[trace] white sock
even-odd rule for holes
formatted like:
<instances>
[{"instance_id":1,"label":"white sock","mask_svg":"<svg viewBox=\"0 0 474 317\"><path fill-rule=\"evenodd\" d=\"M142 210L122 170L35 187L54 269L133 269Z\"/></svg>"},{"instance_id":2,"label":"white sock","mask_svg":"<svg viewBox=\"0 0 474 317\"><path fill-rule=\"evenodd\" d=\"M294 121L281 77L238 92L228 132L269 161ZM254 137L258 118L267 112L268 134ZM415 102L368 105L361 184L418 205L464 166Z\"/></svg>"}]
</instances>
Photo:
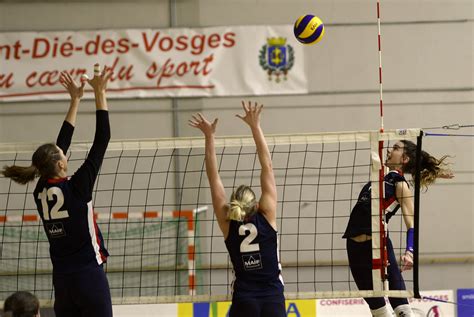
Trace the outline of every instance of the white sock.
<instances>
[{"instance_id":1,"label":"white sock","mask_svg":"<svg viewBox=\"0 0 474 317\"><path fill-rule=\"evenodd\" d=\"M406 304L402 305L400 305L395 308L394 310L396 314L397 317L413 317L414 315L411 309L410 305Z\"/></svg>"},{"instance_id":2,"label":"white sock","mask_svg":"<svg viewBox=\"0 0 474 317\"><path fill-rule=\"evenodd\" d=\"M371 311L373 317L392 317L392 316L388 309L385 304L385 306L382 307Z\"/></svg>"}]
</instances>

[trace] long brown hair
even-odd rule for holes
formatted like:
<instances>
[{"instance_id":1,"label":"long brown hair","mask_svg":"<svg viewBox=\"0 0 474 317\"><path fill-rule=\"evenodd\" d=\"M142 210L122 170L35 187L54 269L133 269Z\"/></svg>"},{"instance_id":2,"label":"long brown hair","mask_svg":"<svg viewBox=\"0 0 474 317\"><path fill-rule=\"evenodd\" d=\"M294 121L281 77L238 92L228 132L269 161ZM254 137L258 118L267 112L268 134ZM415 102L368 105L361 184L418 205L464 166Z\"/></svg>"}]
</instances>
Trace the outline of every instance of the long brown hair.
<instances>
[{"instance_id":1,"label":"long brown hair","mask_svg":"<svg viewBox=\"0 0 474 317\"><path fill-rule=\"evenodd\" d=\"M10 178L17 183L22 184L26 184L32 181L39 176L47 178L50 178L55 176L57 172L57 163L61 158L58 147L53 143L46 143L37 148L32 157L32 165L26 167L14 165L10 166L4 166L1 172L5 177Z\"/></svg>"},{"instance_id":2,"label":"long brown hair","mask_svg":"<svg viewBox=\"0 0 474 317\"><path fill-rule=\"evenodd\" d=\"M421 150L421 158L420 183L421 187L426 189L430 184L434 183L437 178L450 172L447 166L448 164L445 160L450 156L446 155L438 159L434 157L425 151ZM404 164L402 168L403 172L410 173L415 180L416 174L415 176L416 165L416 144L410 141L406 140L400 140L404 145L404 154L408 156L409 159L407 163Z\"/></svg>"}]
</instances>

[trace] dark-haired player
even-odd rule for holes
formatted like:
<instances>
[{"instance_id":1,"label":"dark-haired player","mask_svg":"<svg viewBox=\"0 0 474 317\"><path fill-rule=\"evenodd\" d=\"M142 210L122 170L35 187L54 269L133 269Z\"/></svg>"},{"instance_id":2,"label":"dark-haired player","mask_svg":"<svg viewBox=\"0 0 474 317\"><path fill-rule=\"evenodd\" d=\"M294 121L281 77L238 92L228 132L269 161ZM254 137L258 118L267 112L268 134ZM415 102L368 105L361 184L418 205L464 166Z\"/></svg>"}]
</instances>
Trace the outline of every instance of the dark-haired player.
<instances>
[{"instance_id":1,"label":"dark-haired player","mask_svg":"<svg viewBox=\"0 0 474 317\"><path fill-rule=\"evenodd\" d=\"M93 80L85 79L80 86L65 72L61 74L61 82L71 96L71 103L55 144L51 143L41 145L33 154L31 167L5 166L2 174L21 184L25 184L40 176L33 194L50 246L50 254L53 270L53 282L55 294L54 310L57 317L112 317L112 309L109 285L102 266L108 255L101 233L95 221L92 206L92 190L110 139L110 129L106 93L107 83L112 75L110 71L100 73L99 65L95 65ZM85 161L72 177L68 177L68 162L65 155L70 145L74 129L79 102L83 95L84 87L86 80L94 90L96 106L96 129L93 144Z\"/></svg>"}]
</instances>

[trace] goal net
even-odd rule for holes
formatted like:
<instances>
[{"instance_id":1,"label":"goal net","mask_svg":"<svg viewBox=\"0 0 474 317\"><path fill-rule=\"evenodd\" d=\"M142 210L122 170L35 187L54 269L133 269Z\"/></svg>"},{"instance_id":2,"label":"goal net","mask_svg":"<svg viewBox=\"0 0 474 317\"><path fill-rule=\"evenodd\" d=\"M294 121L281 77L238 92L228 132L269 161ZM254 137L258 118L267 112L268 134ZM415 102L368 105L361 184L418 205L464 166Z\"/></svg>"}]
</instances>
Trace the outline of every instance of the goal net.
<instances>
[{"instance_id":1,"label":"goal net","mask_svg":"<svg viewBox=\"0 0 474 317\"><path fill-rule=\"evenodd\" d=\"M105 267L109 281L114 304L131 303L183 302L231 300L230 284L233 278L232 267L221 233L214 216L204 161L204 140L199 138L111 141L95 185L93 203L97 223L102 232L110 256ZM370 181L378 187L383 153L394 142L401 139L416 141L421 131L414 129L380 132L373 131L294 135L272 135L266 137L271 152L278 193L277 222L281 264L286 298L325 298L391 295L396 296L412 296L415 282L411 273L404 275L408 288L406 292L392 291L384 287L383 274L384 267L374 271L374 291L358 291L350 273L343 235L352 209L363 186ZM50 301L54 298L48 242L34 204L32 193L35 184L19 185L0 175L0 301L16 290L28 290L34 293L43 301ZM253 139L249 136L216 138L216 144L219 172L228 195L240 184L251 184L258 197L260 193L259 179L260 169ZM31 156L38 144L0 144L0 162L1 166L14 164L26 166L31 163ZM375 262L383 256L382 243L385 232L377 206L380 198L373 190L373 255ZM398 257L405 249L405 230L400 212L390 220L390 236ZM68 154L70 172L75 171L84 160L91 143L73 143Z\"/></svg>"}]
</instances>

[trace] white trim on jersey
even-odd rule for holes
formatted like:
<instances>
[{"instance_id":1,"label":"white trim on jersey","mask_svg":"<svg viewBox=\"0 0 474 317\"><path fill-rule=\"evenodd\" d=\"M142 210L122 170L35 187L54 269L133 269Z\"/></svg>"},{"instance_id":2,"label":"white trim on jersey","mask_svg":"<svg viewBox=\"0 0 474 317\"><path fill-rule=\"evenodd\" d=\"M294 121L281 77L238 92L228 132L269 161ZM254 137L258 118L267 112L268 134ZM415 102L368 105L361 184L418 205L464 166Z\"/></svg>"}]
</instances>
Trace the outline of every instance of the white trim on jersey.
<instances>
[{"instance_id":1,"label":"white trim on jersey","mask_svg":"<svg viewBox=\"0 0 474 317\"><path fill-rule=\"evenodd\" d=\"M394 201L389 205L385 208L386 214L391 213L400 205L398 201L395 198Z\"/></svg>"},{"instance_id":2,"label":"white trim on jersey","mask_svg":"<svg viewBox=\"0 0 474 317\"><path fill-rule=\"evenodd\" d=\"M94 250L97 262L99 265L103 263L102 257L100 251L100 246L97 240L98 238L96 234L96 231L94 219L94 214L92 205L92 201L91 201L87 203L88 211L87 210L88 216L88 223L89 231L91 239L92 246Z\"/></svg>"},{"instance_id":3,"label":"white trim on jersey","mask_svg":"<svg viewBox=\"0 0 474 317\"><path fill-rule=\"evenodd\" d=\"M276 254L277 252L277 258L279 273L279 279L284 287L284 285L285 285L282 274L282 266L280 260L280 251L279 242L278 231L276 231L277 247Z\"/></svg>"}]
</instances>

